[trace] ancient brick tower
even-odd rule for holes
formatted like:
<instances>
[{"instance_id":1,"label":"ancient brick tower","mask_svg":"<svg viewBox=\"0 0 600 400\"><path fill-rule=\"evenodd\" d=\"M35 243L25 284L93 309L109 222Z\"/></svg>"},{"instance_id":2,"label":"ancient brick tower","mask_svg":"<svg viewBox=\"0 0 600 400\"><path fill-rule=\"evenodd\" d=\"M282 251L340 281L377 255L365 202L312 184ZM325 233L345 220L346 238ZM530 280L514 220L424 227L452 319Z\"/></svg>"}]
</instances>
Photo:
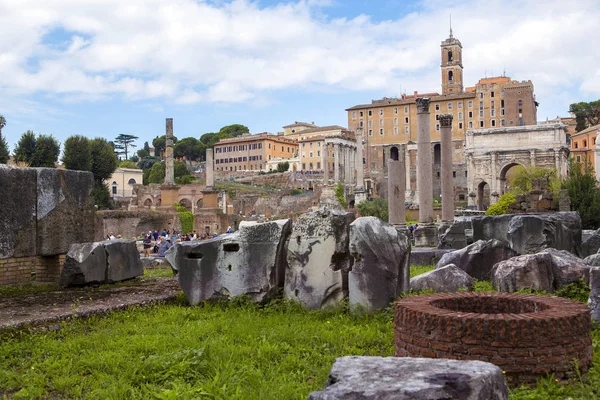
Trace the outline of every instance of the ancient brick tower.
<instances>
[{"instance_id":1,"label":"ancient brick tower","mask_svg":"<svg viewBox=\"0 0 600 400\"><path fill-rule=\"evenodd\" d=\"M450 34L448 38L441 43L441 62L442 84L442 94L445 95L454 94L463 92L463 76L462 53L462 47L461 42L453 37L452 30L450 27Z\"/></svg>"}]
</instances>

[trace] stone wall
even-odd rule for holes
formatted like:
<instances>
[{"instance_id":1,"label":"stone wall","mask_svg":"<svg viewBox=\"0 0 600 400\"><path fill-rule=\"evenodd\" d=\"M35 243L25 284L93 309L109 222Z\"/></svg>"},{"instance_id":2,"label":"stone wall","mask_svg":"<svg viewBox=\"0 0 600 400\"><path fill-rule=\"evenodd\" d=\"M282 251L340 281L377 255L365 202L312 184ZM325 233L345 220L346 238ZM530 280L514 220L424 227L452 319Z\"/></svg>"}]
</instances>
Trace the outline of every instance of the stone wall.
<instances>
[{"instance_id":1,"label":"stone wall","mask_svg":"<svg viewBox=\"0 0 600 400\"><path fill-rule=\"evenodd\" d=\"M181 223L178 215L174 210L170 212L160 212L144 210L130 211L112 210L114 211L98 211L96 214L96 220L95 241L100 241L104 239L111 233L130 239L150 230L158 230L167 229L171 231L176 230L181 231Z\"/></svg>"},{"instance_id":2,"label":"stone wall","mask_svg":"<svg viewBox=\"0 0 600 400\"><path fill-rule=\"evenodd\" d=\"M92 195L93 183L93 174L86 172L47 168L20 168L0 165L0 186L3 194L0 198L0 233L0 285L19 284L33 281L40 282L56 282L60 274L61 263L71 244L77 242L93 241L94 235L94 217L95 209Z\"/></svg>"},{"instance_id":3,"label":"stone wall","mask_svg":"<svg viewBox=\"0 0 600 400\"><path fill-rule=\"evenodd\" d=\"M302 195L286 195L274 197L246 196L238 196L233 202L233 215L244 215L249 216L252 211L254 215L264 215L268 218L294 218L299 214L305 212L318 205L318 198L315 194L310 192Z\"/></svg>"}]
</instances>

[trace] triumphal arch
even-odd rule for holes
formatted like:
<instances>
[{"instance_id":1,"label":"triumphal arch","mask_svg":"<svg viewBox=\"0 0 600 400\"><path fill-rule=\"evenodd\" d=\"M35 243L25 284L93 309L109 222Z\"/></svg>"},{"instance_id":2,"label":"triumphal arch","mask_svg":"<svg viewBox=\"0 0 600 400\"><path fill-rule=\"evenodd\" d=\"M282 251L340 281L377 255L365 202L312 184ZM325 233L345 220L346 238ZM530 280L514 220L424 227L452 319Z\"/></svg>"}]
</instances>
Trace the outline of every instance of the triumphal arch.
<instances>
[{"instance_id":1,"label":"triumphal arch","mask_svg":"<svg viewBox=\"0 0 600 400\"><path fill-rule=\"evenodd\" d=\"M465 141L465 153L467 164L469 206L481 210L496 202L499 196L509 189L506 179L507 172L513 167L520 165L525 167L532 166L555 169L561 178L567 175L567 160L569 152L566 133L567 126L561 123L524 126L491 128L467 131Z\"/></svg>"}]
</instances>

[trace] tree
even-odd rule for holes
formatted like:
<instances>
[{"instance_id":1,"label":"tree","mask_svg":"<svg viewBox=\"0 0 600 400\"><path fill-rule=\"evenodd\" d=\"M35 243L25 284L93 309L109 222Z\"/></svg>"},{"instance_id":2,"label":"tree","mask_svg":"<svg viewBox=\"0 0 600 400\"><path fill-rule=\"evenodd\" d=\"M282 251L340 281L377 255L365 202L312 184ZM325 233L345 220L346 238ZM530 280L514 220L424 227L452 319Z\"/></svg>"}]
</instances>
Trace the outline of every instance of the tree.
<instances>
[{"instance_id":1,"label":"tree","mask_svg":"<svg viewBox=\"0 0 600 400\"><path fill-rule=\"evenodd\" d=\"M190 175L190 172L185 163L176 161L174 164L174 178L176 178L181 177L186 175Z\"/></svg>"},{"instance_id":2,"label":"tree","mask_svg":"<svg viewBox=\"0 0 600 400\"><path fill-rule=\"evenodd\" d=\"M222 137L235 137L240 136L244 134L249 133L249 128L246 126L239 124L233 124L231 125L225 126L220 129L219 134L224 136Z\"/></svg>"},{"instance_id":3,"label":"tree","mask_svg":"<svg viewBox=\"0 0 600 400\"><path fill-rule=\"evenodd\" d=\"M95 203L100 208L111 208L112 204L109 191L104 181L110 178L117 167L118 159L112 145L103 138L96 138L90 141L91 165L91 171L94 176L94 188L93 192Z\"/></svg>"},{"instance_id":4,"label":"tree","mask_svg":"<svg viewBox=\"0 0 600 400\"><path fill-rule=\"evenodd\" d=\"M571 202L571 210L578 212L581 218L583 229L598 229L600 226L600 189L596 186L596 182L593 169L589 161L584 164L575 163L572 158L569 161L569 176L563 180L562 187L568 191Z\"/></svg>"},{"instance_id":5,"label":"tree","mask_svg":"<svg viewBox=\"0 0 600 400\"><path fill-rule=\"evenodd\" d=\"M132 163L136 163L141 159L136 155L132 155L129 159L129 161L134 162Z\"/></svg>"},{"instance_id":6,"label":"tree","mask_svg":"<svg viewBox=\"0 0 600 400\"><path fill-rule=\"evenodd\" d=\"M600 124L600 100L589 102L583 102L575 103L571 104L569 108L569 112L574 114L577 122L576 131L578 132L595 125Z\"/></svg>"},{"instance_id":7,"label":"tree","mask_svg":"<svg viewBox=\"0 0 600 400\"><path fill-rule=\"evenodd\" d=\"M363 201L358 203L357 207L359 212L361 216L372 216L377 217L381 219L386 222L388 222L388 203L387 199L377 198L369 201Z\"/></svg>"},{"instance_id":8,"label":"tree","mask_svg":"<svg viewBox=\"0 0 600 400\"><path fill-rule=\"evenodd\" d=\"M155 163L150 169L148 174L147 183L150 184L159 184L164 182L165 172L165 168L164 164L159 162L160 163Z\"/></svg>"},{"instance_id":9,"label":"tree","mask_svg":"<svg viewBox=\"0 0 600 400\"><path fill-rule=\"evenodd\" d=\"M192 137L187 137L189 138L184 138L177 142L177 143L174 147L174 157L186 157L186 159L193 161L199 160L201 155L202 150L206 151L206 145L198 140Z\"/></svg>"},{"instance_id":10,"label":"tree","mask_svg":"<svg viewBox=\"0 0 600 400\"><path fill-rule=\"evenodd\" d=\"M6 125L6 120L4 116L2 115L0 115L0 142L2 138L2 131L3 129Z\"/></svg>"},{"instance_id":11,"label":"tree","mask_svg":"<svg viewBox=\"0 0 600 400\"><path fill-rule=\"evenodd\" d=\"M130 160L124 160L119 162L119 168L126 168L135 169L139 169L135 162L134 162Z\"/></svg>"},{"instance_id":12,"label":"tree","mask_svg":"<svg viewBox=\"0 0 600 400\"><path fill-rule=\"evenodd\" d=\"M35 151L36 143L36 137L33 131L29 130L23 133L16 146L14 152L16 161L23 162L30 164L32 160Z\"/></svg>"},{"instance_id":13,"label":"tree","mask_svg":"<svg viewBox=\"0 0 600 400\"><path fill-rule=\"evenodd\" d=\"M120 134L114 139L116 153L119 155L123 154L126 160L129 158L128 155L129 148L135 148L136 146L133 142L139 138L133 135L125 134Z\"/></svg>"},{"instance_id":14,"label":"tree","mask_svg":"<svg viewBox=\"0 0 600 400\"><path fill-rule=\"evenodd\" d=\"M8 162L9 158L9 154L8 145L5 139L6 138L0 136L0 164L5 164Z\"/></svg>"},{"instance_id":15,"label":"tree","mask_svg":"<svg viewBox=\"0 0 600 400\"><path fill-rule=\"evenodd\" d=\"M281 162L277 164L277 171L280 172L285 172L289 170L289 162L285 161L287 162Z\"/></svg>"},{"instance_id":16,"label":"tree","mask_svg":"<svg viewBox=\"0 0 600 400\"><path fill-rule=\"evenodd\" d=\"M35 144L35 150L30 163L30 167L39 167L54 168L60 154L60 143L51 135L39 135Z\"/></svg>"},{"instance_id":17,"label":"tree","mask_svg":"<svg viewBox=\"0 0 600 400\"><path fill-rule=\"evenodd\" d=\"M157 137L153 140L153 145L155 150L155 154L153 154L157 157L161 157L163 151L164 152L166 148L166 135L161 135L163 136ZM173 140L173 144L175 145L178 141L176 137L174 135Z\"/></svg>"},{"instance_id":18,"label":"tree","mask_svg":"<svg viewBox=\"0 0 600 400\"><path fill-rule=\"evenodd\" d=\"M137 151L137 156L140 158L138 159L143 159L150 156L150 154L147 150L143 149L141 149Z\"/></svg>"},{"instance_id":19,"label":"tree","mask_svg":"<svg viewBox=\"0 0 600 400\"><path fill-rule=\"evenodd\" d=\"M160 162L160 157L148 156L147 157L143 157L138 163L138 167L144 170L149 170L155 163Z\"/></svg>"},{"instance_id":20,"label":"tree","mask_svg":"<svg viewBox=\"0 0 600 400\"><path fill-rule=\"evenodd\" d=\"M150 147L148 141L145 141L144 143L143 150L147 152L149 155L150 151Z\"/></svg>"},{"instance_id":21,"label":"tree","mask_svg":"<svg viewBox=\"0 0 600 400\"><path fill-rule=\"evenodd\" d=\"M90 144L89 139L80 135L75 135L70 137L65 141L64 145L62 161L66 169L85 171L90 171L92 163Z\"/></svg>"}]
</instances>

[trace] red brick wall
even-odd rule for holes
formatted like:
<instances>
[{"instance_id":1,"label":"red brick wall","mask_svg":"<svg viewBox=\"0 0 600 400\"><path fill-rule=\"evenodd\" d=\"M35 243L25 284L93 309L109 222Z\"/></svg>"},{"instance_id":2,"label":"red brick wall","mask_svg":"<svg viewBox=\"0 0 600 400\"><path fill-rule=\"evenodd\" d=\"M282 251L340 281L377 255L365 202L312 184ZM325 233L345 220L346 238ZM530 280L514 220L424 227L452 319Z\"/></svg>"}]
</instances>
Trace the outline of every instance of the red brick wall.
<instances>
[{"instance_id":1,"label":"red brick wall","mask_svg":"<svg viewBox=\"0 0 600 400\"><path fill-rule=\"evenodd\" d=\"M569 378L574 371L573 359L577 359L579 370L584 372L589 368L592 356L591 329L591 318L587 305L554 297L497 293L451 293L408 297L397 302L395 306L395 356L423 357L488 361L502 368L510 384L533 383L538 379L552 373L559 379Z\"/></svg>"},{"instance_id":2,"label":"red brick wall","mask_svg":"<svg viewBox=\"0 0 600 400\"><path fill-rule=\"evenodd\" d=\"M66 255L58 255L45 257L39 256L16 258L0 259L0 286L25 284L33 282L55 283L59 281L62 268Z\"/></svg>"}]
</instances>

